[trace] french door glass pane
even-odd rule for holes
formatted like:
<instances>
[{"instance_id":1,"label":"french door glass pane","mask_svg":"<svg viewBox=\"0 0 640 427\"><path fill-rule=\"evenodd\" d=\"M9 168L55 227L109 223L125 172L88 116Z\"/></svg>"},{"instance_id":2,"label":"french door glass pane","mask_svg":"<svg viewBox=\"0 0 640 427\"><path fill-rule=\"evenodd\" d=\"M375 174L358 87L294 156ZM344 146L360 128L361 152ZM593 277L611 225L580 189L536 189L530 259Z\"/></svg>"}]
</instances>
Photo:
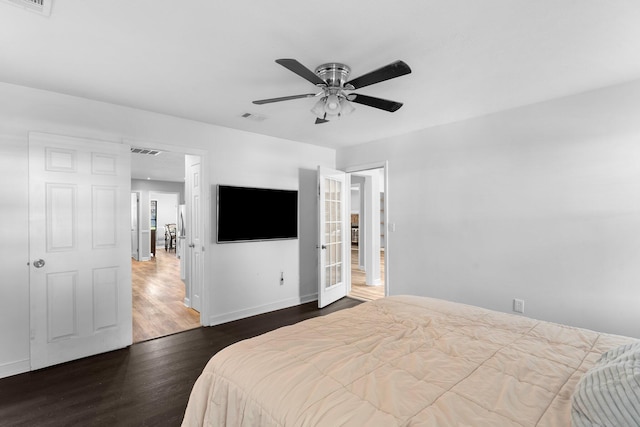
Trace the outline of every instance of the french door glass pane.
<instances>
[{"instance_id":1,"label":"french door glass pane","mask_svg":"<svg viewBox=\"0 0 640 427\"><path fill-rule=\"evenodd\" d=\"M329 178L325 178L325 213L324 217L325 235L325 281L324 286L328 288L342 282L342 250L343 232L341 224L342 208L340 200L342 189L342 182Z\"/></svg>"}]
</instances>

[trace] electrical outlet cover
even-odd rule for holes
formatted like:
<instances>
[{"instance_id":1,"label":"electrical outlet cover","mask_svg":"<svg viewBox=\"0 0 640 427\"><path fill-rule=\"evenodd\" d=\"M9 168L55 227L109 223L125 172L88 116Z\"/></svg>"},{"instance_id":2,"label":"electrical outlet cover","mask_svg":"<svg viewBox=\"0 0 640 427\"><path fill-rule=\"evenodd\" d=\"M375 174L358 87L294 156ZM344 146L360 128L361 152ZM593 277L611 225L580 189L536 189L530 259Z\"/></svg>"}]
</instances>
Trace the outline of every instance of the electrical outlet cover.
<instances>
[{"instance_id":1,"label":"electrical outlet cover","mask_svg":"<svg viewBox=\"0 0 640 427\"><path fill-rule=\"evenodd\" d=\"M524 313L524 300L520 299L514 299L513 302L513 311L519 313Z\"/></svg>"}]
</instances>

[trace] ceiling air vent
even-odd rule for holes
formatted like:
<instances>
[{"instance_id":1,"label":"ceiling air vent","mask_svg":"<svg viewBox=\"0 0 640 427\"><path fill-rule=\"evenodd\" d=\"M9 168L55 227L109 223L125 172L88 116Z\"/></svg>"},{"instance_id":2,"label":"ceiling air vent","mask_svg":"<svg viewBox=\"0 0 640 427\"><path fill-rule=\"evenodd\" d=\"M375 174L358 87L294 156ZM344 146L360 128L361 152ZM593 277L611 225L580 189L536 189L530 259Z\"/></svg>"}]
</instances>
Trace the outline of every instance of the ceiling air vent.
<instances>
[{"instance_id":1,"label":"ceiling air vent","mask_svg":"<svg viewBox=\"0 0 640 427\"><path fill-rule=\"evenodd\" d=\"M137 154L148 155L156 156L160 154L161 152L162 151L152 149L131 147L131 153Z\"/></svg>"},{"instance_id":2,"label":"ceiling air vent","mask_svg":"<svg viewBox=\"0 0 640 427\"><path fill-rule=\"evenodd\" d=\"M11 4L25 9L34 12L38 13L45 16L50 16L51 11L51 7L53 0L0 0L0 2Z\"/></svg>"}]
</instances>

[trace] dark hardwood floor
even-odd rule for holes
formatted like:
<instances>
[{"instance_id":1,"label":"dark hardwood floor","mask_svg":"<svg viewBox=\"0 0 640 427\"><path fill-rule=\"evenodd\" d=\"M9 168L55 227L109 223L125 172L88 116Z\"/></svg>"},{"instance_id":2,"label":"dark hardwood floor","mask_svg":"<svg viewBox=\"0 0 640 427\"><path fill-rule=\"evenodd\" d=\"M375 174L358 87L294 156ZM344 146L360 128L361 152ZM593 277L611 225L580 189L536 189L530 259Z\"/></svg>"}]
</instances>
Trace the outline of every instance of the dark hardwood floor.
<instances>
[{"instance_id":1,"label":"dark hardwood floor","mask_svg":"<svg viewBox=\"0 0 640 427\"><path fill-rule=\"evenodd\" d=\"M192 386L209 359L221 349L238 341L310 318L358 305L361 302L347 297L323 309L318 309L315 302L260 315L212 327L199 328L156 339L135 344L127 348L7 378L0 380L0 426L180 426Z\"/></svg>"}]
</instances>

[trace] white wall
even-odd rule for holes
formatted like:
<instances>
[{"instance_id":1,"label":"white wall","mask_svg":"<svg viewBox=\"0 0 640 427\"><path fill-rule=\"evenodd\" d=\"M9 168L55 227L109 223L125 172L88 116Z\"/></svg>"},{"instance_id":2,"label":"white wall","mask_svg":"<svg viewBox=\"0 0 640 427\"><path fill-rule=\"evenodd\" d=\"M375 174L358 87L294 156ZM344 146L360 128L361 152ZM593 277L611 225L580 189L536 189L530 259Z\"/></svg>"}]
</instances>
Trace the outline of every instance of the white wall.
<instances>
[{"instance_id":1,"label":"white wall","mask_svg":"<svg viewBox=\"0 0 640 427\"><path fill-rule=\"evenodd\" d=\"M397 225L388 237L390 275L389 284L392 294L415 294L454 300L511 313L513 297L524 299L526 316L640 338L640 80L631 83L431 129L338 151L337 164L339 168L389 160L389 222Z\"/></svg>"},{"instance_id":2,"label":"white wall","mask_svg":"<svg viewBox=\"0 0 640 427\"><path fill-rule=\"evenodd\" d=\"M0 249L0 267L2 274L0 281L0 378L18 372L22 372L29 369L29 291L28 276L29 272L28 241L28 217L26 209L28 202L28 177L27 146L23 143L24 138L8 134L0 129L0 212L0 223L4 224Z\"/></svg>"},{"instance_id":3,"label":"white wall","mask_svg":"<svg viewBox=\"0 0 640 427\"><path fill-rule=\"evenodd\" d=\"M132 179L131 184L132 192L139 191L170 193L179 193L179 204L185 204L185 183L183 182L160 181L154 180Z\"/></svg>"},{"instance_id":4,"label":"white wall","mask_svg":"<svg viewBox=\"0 0 640 427\"><path fill-rule=\"evenodd\" d=\"M149 200L157 200L157 224L156 241L164 246L165 234L165 224L177 224L178 204L179 193L172 193L150 192L149 195Z\"/></svg>"},{"instance_id":5,"label":"white wall","mask_svg":"<svg viewBox=\"0 0 640 427\"><path fill-rule=\"evenodd\" d=\"M275 144L266 140L257 144L254 135L244 134L252 138L233 137L233 144L218 144L216 154L220 159L213 171L212 182L228 185L268 187L282 189L299 189L300 211L300 223L299 238L295 244L287 240L280 241L229 243L213 245L211 257L216 260L212 276L217 283L216 289L221 297L214 299L212 323L218 323L262 312L266 301L272 301L270 308L277 309L295 302L300 297L302 302L317 299L317 222L316 191L317 185L316 170L318 164L327 165L335 162L335 151L316 148L293 142ZM280 273L284 273L284 285L280 285ZM214 201L216 190L213 186L210 190ZM214 223L216 210L211 209ZM210 238L215 242L215 233Z\"/></svg>"},{"instance_id":6,"label":"white wall","mask_svg":"<svg viewBox=\"0 0 640 427\"><path fill-rule=\"evenodd\" d=\"M208 157L209 191L204 202L211 206L210 193L217 183L300 189L301 212L300 239L276 242L217 245L210 239L204 253L210 276L206 281L211 322L223 321L300 303L316 298L315 241L315 169L318 164L329 167L335 167L335 150L327 149L259 135L38 90L0 83L0 181L6 184L0 187L1 219L5 227L0 255L3 276L0 285L0 378L29 369L29 341L28 196L27 131L37 131L99 139L116 142L127 140L188 147L205 151ZM213 235L212 220L211 215L206 220L207 233ZM279 271L284 271L285 283L281 287L279 283Z\"/></svg>"},{"instance_id":7,"label":"white wall","mask_svg":"<svg viewBox=\"0 0 640 427\"><path fill-rule=\"evenodd\" d=\"M353 185L353 180L352 182L351 194L350 203L350 213L353 214L358 214L360 211L360 192L359 188L354 190ZM352 176L352 181L354 177Z\"/></svg>"}]
</instances>

